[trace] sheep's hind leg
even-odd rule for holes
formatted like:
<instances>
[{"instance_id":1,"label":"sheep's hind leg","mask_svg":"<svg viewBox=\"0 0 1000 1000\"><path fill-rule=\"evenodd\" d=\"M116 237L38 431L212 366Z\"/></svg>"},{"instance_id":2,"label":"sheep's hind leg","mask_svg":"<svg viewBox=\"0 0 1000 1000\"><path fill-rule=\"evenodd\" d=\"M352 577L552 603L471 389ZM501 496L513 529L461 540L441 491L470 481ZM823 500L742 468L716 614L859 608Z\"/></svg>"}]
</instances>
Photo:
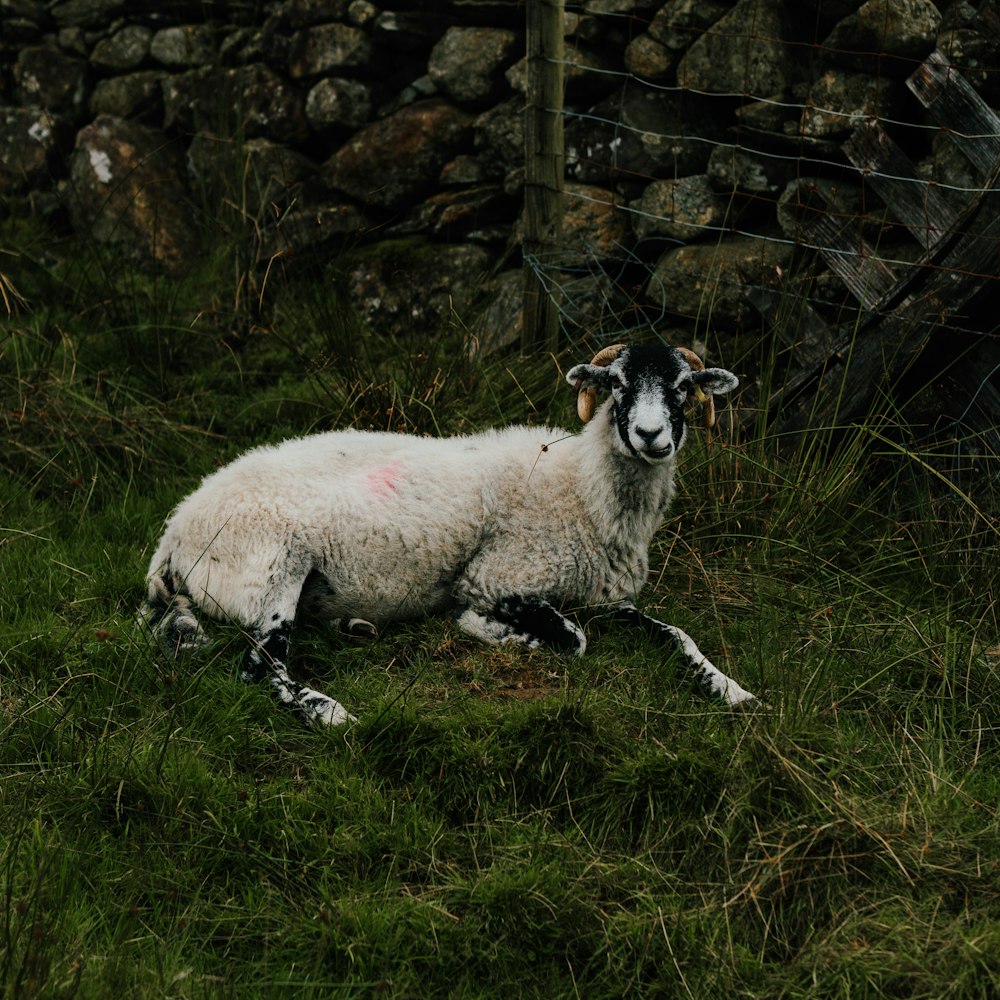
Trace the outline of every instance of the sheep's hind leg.
<instances>
[{"instance_id":1,"label":"sheep's hind leg","mask_svg":"<svg viewBox=\"0 0 1000 1000\"><path fill-rule=\"evenodd\" d=\"M156 576L150 582L150 594L139 610L138 620L156 640L164 651L175 658L198 650L208 645L209 640L194 612L192 601L187 595L176 592L163 576Z\"/></svg>"},{"instance_id":2,"label":"sheep's hind leg","mask_svg":"<svg viewBox=\"0 0 1000 1000\"><path fill-rule=\"evenodd\" d=\"M345 636L360 642L364 642L375 639L378 634L377 627L366 619L356 618L341 618L333 619L332 624Z\"/></svg>"},{"instance_id":3,"label":"sheep's hind leg","mask_svg":"<svg viewBox=\"0 0 1000 1000\"><path fill-rule=\"evenodd\" d=\"M362 642L377 638L378 630L374 624L360 617L341 617L339 612L340 604L328 579L318 571L312 571L307 576L302 589L298 608L308 616L313 616L320 620L327 621L344 636Z\"/></svg>"},{"instance_id":4,"label":"sheep's hind leg","mask_svg":"<svg viewBox=\"0 0 1000 1000\"><path fill-rule=\"evenodd\" d=\"M268 682L278 703L290 708L308 723L335 726L357 720L342 705L333 699L290 678L287 669L289 639L292 623L284 620L268 631L258 630L251 633L252 643L246 654L241 675L244 681L256 683Z\"/></svg>"},{"instance_id":5,"label":"sheep's hind leg","mask_svg":"<svg viewBox=\"0 0 1000 1000\"><path fill-rule=\"evenodd\" d=\"M646 615L629 603L622 603L611 613L614 620L627 624L640 626L654 641L675 650L683 657L700 687L712 696L720 698L730 706L749 706L759 704L755 696L714 666L708 658L703 655L689 635L682 630Z\"/></svg>"},{"instance_id":6,"label":"sheep's hind leg","mask_svg":"<svg viewBox=\"0 0 1000 1000\"><path fill-rule=\"evenodd\" d=\"M532 597L511 596L500 600L487 614L467 607L456 619L463 630L481 640L491 644L517 643L535 649L545 646L573 656L582 656L586 648L586 639L582 630L547 601Z\"/></svg>"}]
</instances>

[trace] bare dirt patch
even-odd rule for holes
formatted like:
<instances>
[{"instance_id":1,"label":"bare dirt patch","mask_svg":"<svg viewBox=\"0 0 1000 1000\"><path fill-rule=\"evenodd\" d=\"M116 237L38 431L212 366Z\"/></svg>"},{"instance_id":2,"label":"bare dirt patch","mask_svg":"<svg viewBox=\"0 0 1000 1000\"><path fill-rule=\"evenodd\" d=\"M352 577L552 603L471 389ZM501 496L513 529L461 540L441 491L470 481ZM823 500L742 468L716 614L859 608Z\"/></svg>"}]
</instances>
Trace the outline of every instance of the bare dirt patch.
<instances>
[{"instance_id":1,"label":"bare dirt patch","mask_svg":"<svg viewBox=\"0 0 1000 1000\"><path fill-rule=\"evenodd\" d=\"M565 672L552 670L552 657L519 649L496 648L490 649L455 638L447 638L436 648L435 658L450 663L451 668L461 679L461 687L475 695L485 698L508 698L527 701L539 700L556 694L566 686L567 680Z\"/></svg>"}]
</instances>

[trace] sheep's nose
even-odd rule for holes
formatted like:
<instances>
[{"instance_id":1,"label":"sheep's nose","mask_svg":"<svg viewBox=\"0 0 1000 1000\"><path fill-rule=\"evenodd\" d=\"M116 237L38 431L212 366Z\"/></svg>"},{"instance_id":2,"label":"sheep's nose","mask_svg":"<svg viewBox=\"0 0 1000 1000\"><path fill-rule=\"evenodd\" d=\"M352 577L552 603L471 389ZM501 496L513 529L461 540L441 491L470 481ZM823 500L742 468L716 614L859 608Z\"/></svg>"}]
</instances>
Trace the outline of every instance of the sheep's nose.
<instances>
[{"instance_id":1,"label":"sheep's nose","mask_svg":"<svg viewBox=\"0 0 1000 1000\"><path fill-rule=\"evenodd\" d=\"M636 426L635 431L636 435L644 442L647 447L651 446L654 441L662 434L662 427L654 430L647 430Z\"/></svg>"}]
</instances>

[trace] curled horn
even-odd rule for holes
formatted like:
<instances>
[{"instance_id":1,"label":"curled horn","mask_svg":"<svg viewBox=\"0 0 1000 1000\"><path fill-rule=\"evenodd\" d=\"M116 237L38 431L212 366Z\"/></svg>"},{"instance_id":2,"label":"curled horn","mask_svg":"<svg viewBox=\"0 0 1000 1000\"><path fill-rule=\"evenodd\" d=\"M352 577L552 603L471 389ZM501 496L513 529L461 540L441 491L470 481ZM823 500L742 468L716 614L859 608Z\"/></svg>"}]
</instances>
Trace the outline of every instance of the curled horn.
<instances>
[{"instance_id":1,"label":"curled horn","mask_svg":"<svg viewBox=\"0 0 1000 1000\"><path fill-rule=\"evenodd\" d=\"M689 395L689 400L695 400L702 406L704 426L709 429L715 427L716 419L714 401L712 395L706 395L699 386L695 386L693 392ZM688 348L679 346L675 348L681 353L693 371L703 371L706 366L700 357Z\"/></svg>"},{"instance_id":2,"label":"curled horn","mask_svg":"<svg viewBox=\"0 0 1000 1000\"><path fill-rule=\"evenodd\" d=\"M593 387L580 387L578 391L577 410L581 421L587 422L592 418L596 404L596 391ZM622 344L606 346L598 352L590 363L595 366L603 367L609 365L615 360L626 345Z\"/></svg>"}]
</instances>

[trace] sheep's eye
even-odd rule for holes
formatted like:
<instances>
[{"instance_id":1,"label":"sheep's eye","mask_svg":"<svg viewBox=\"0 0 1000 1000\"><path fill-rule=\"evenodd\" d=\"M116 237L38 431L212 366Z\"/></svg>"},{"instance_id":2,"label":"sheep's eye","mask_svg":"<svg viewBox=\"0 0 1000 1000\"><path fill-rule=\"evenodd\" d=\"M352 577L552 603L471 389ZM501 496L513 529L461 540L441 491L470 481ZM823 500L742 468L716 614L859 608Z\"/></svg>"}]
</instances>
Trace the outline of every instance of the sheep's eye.
<instances>
[{"instance_id":1,"label":"sheep's eye","mask_svg":"<svg viewBox=\"0 0 1000 1000\"><path fill-rule=\"evenodd\" d=\"M686 395L690 395L694 390L694 385L692 379L685 379L679 384L678 389Z\"/></svg>"},{"instance_id":2,"label":"sheep's eye","mask_svg":"<svg viewBox=\"0 0 1000 1000\"><path fill-rule=\"evenodd\" d=\"M619 375L615 374L612 374L610 380L611 388L615 390L621 389L623 386L623 382Z\"/></svg>"}]
</instances>

